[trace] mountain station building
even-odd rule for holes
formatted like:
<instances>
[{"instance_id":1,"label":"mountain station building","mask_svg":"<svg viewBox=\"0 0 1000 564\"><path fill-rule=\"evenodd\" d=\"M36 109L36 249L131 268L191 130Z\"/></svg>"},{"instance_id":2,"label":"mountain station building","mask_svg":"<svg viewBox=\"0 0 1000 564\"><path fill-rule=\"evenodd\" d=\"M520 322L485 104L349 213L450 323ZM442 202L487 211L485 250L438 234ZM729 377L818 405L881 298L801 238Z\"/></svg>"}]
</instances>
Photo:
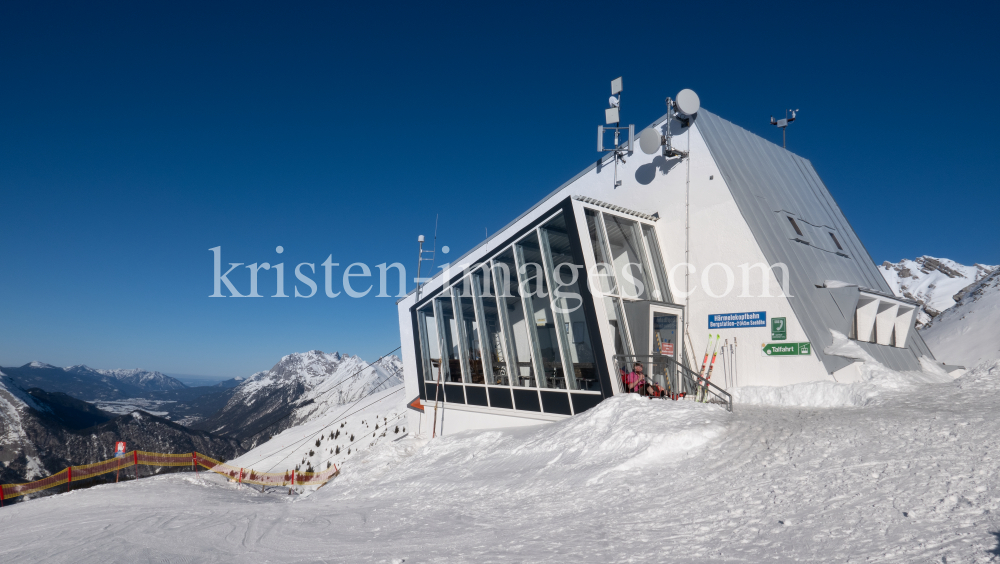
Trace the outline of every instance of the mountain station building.
<instances>
[{"instance_id":1,"label":"mountain station building","mask_svg":"<svg viewBox=\"0 0 1000 564\"><path fill-rule=\"evenodd\" d=\"M725 388L735 386L778 386L825 379L845 384L860 379L857 360L824 352L839 331L884 365L897 370L919 370L919 357L934 357L914 327L917 303L896 297L810 162L702 108L690 117L669 113L650 126L675 148L648 154L621 143L627 165L611 151L398 302L406 392L423 410L411 424L414 431L430 434L437 413L436 433L552 422L585 411L610 396L629 392L626 375L639 362L661 395L689 400L699 397L698 374L710 339L729 343L725 365L715 365L708 400L727 403Z\"/></svg>"}]
</instances>

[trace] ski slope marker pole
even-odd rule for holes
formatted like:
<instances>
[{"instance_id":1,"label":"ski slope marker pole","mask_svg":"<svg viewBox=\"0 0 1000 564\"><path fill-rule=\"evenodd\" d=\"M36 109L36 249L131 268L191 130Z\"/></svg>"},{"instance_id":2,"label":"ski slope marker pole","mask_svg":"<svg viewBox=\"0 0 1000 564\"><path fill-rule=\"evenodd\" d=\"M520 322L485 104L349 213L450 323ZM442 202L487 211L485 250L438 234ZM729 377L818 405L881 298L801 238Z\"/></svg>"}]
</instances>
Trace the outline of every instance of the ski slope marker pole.
<instances>
[{"instance_id":1,"label":"ski slope marker pole","mask_svg":"<svg viewBox=\"0 0 1000 564\"><path fill-rule=\"evenodd\" d=\"M196 452L192 452L192 465L197 477L198 475L198 471L197 454Z\"/></svg>"},{"instance_id":2,"label":"ski slope marker pole","mask_svg":"<svg viewBox=\"0 0 1000 564\"><path fill-rule=\"evenodd\" d=\"M441 372L443 361L443 354L442 357L439 361L438 379L435 390L434 418L434 423L433 427L432 438L436 437L437 416L439 391L441 387L441 382L442 372Z\"/></svg>"},{"instance_id":3,"label":"ski slope marker pole","mask_svg":"<svg viewBox=\"0 0 1000 564\"><path fill-rule=\"evenodd\" d=\"M734 387L738 387L738 382L736 378L737 374L737 370L736 357L736 352L738 352L738 344L737 339L734 335Z\"/></svg>"},{"instance_id":4,"label":"ski slope marker pole","mask_svg":"<svg viewBox=\"0 0 1000 564\"><path fill-rule=\"evenodd\" d=\"M724 343L721 351L723 371L724 371L724 381L728 383L728 362L726 354L726 351L729 345L727 339Z\"/></svg>"},{"instance_id":5,"label":"ski slope marker pole","mask_svg":"<svg viewBox=\"0 0 1000 564\"><path fill-rule=\"evenodd\" d=\"M137 452L139 451L133 451L134 457L134 468L135 478L133 479L138 479L138 459Z\"/></svg>"},{"instance_id":6,"label":"ski slope marker pole","mask_svg":"<svg viewBox=\"0 0 1000 564\"><path fill-rule=\"evenodd\" d=\"M72 476L72 466L71 466L67 468L68 475L67 484L67 492L69 492L71 488Z\"/></svg>"}]
</instances>

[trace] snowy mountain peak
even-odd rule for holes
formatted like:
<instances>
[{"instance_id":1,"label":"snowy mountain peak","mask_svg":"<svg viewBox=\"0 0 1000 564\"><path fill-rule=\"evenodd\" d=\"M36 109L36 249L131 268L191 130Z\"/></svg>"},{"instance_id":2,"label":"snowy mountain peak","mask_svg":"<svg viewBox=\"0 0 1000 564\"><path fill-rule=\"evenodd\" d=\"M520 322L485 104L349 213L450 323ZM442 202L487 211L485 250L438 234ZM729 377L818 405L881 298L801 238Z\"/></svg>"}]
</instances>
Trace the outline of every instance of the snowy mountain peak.
<instances>
[{"instance_id":1,"label":"snowy mountain peak","mask_svg":"<svg viewBox=\"0 0 1000 564\"><path fill-rule=\"evenodd\" d=\"M996 270L997 266L978 264L967 266L951 260L924 255L913 260L904 259L896 263L885 262L878 268L896 296L914 300L922 305L916 324L917 328L929 327L940 313L954 306L956 301L955 296Z\"/></svg>"},{"instance_id":2,"label":"snowy mountain peak","mask_svg":"<svg viewBox=\"0 0 1000 564\"><path fill-rule=\"evenodd\" d=\"M57 367L38 361L32 361L23 367L38 368L42 368L53 369Z\"/></svg>"},{"instance_id":3,"label":"snowy mountain peak","mask_svg":"<svg viewBox=\"0 0 1000 564\"><path fill-rule=\"evenodd\" d=\"M370 363L357 356L314 350L286 355L269 370L255 373L238 386L225 407L198 427L214 432L234 434L255 444L286 428L322 415L327 411L373 393L403 384L402 363L398 357L389 356Z\"/></svg>"}]
</instances>

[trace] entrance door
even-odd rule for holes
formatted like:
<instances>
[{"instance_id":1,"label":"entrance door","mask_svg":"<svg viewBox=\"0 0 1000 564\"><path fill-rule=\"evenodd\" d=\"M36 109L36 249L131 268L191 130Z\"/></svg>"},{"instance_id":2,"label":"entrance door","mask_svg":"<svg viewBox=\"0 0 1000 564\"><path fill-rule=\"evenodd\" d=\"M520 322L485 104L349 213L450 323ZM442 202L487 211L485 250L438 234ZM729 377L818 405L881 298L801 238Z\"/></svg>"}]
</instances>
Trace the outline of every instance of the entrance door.
<instances>
[{"instance_id":1,"label":"entrance door","mask_svg":"<svg viewBox=\"0 0 1000 564\"><path fill-rule=\"evenodd\" d=\"M679 350L678 344L679 340L679 319L677 315L673 314L653 311L652 314L652 334L651 353L669 357L675 358Z\"/></svg>"},{"instance_id":2,"label":"entrance door","mask_svg":"<svg viewBox=\"0 0 1000 564\"><path fill-rule=\"evenodd\" d=\"M672 394L678 393L680 384L675 363L683 363L682 340L683 314L681 309L657 304L650 304L649 321L649 333L648 352L651 356L648 374L654 382Z\"/></svg>"}]
</instances>

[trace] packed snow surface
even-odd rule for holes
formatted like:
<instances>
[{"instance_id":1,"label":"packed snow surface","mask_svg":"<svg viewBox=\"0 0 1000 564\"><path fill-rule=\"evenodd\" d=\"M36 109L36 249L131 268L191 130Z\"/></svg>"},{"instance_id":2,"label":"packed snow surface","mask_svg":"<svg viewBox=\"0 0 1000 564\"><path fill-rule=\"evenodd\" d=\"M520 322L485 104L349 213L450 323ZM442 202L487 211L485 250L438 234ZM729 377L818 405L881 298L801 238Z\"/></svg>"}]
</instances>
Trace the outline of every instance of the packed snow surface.
<instances>
[{"instance_id":1,"label":"packed snow surface","mask_svg":"<svg viewBox=\"0 0 1000 564\"><path fill-rule=\"evenodd\" d=\"M732 414L714 405L617 396L574 418L542 426L386 441L343 463L343 475L317 491L295 495L275 489L265 493L208 475L177 474L90 488L21 503L0 510L0 562L357 562L899 562L995 562L998 557L1000 489L1000 360L980 365L956 380L885 387L866 407L782 407L740 404Z\"/></svg>"}]
</instances>

